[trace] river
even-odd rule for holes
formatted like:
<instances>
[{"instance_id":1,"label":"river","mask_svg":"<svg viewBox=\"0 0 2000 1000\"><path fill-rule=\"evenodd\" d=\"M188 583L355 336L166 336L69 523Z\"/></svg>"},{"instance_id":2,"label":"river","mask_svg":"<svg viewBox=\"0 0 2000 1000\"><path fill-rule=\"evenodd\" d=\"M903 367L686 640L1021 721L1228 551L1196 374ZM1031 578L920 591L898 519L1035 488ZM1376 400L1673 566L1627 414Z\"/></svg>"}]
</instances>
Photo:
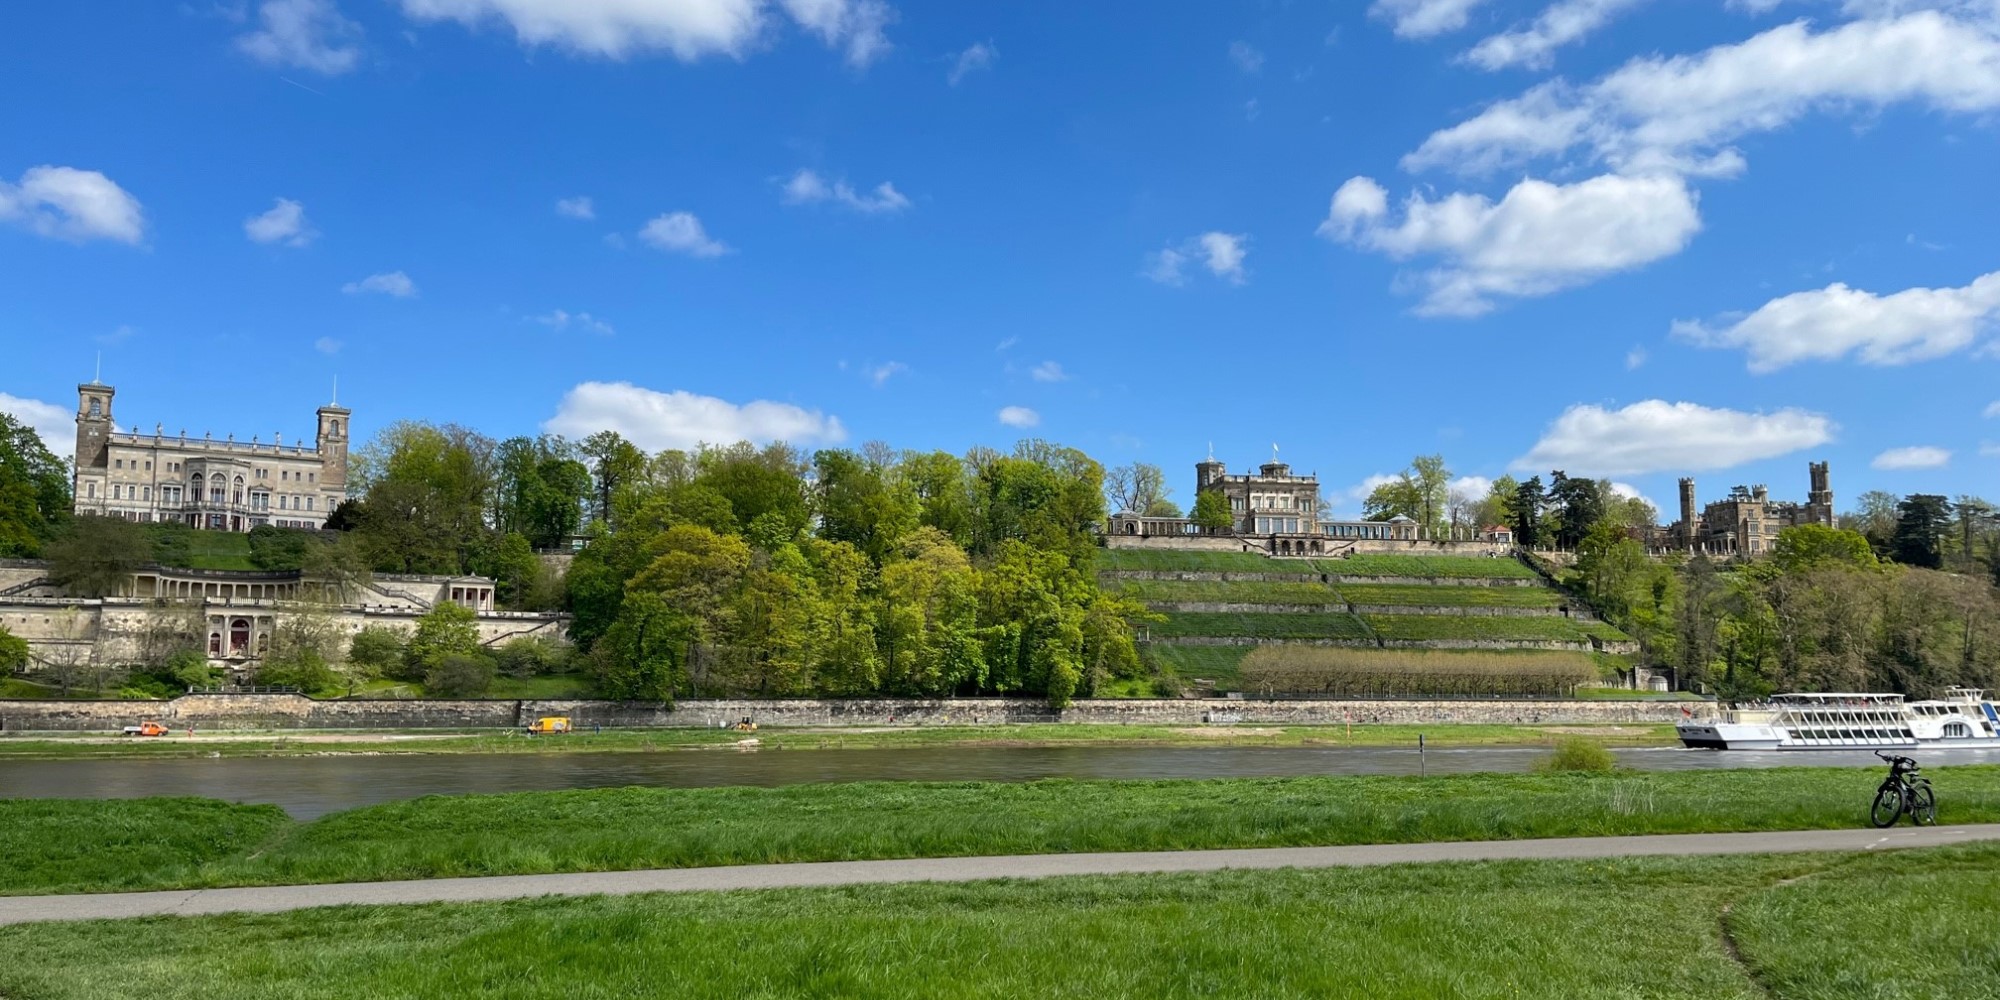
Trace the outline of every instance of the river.
<instances>
[{"instance_id":1,"label":"river","mask_svg":"<svg viewBox=\"0 0 2000 1000\"><path fill-rule=\"evenodd\" d=\"M343 755L278 757L0 761L0 797L131 798L153 796L200 796L239 802L276 804L298 819L312 819L330 812L427 795L635 786L671 787L758 786L881 780L964 781L1020 781L1046 778L1146 779L1378 774L1397 775L1527 771L1547 751L1533 748L1431 749L1420 758L1415 748L1164 748L1098 747L951 747L801 750L692 750L608 753ZM1867 752L1752 752L1648 748L1615 750L1621 765L1643 770L1881 765ZM1927 764L2000 763L1997 751L1924 751L1917 756Z\"/></svg>"}]
</instances>

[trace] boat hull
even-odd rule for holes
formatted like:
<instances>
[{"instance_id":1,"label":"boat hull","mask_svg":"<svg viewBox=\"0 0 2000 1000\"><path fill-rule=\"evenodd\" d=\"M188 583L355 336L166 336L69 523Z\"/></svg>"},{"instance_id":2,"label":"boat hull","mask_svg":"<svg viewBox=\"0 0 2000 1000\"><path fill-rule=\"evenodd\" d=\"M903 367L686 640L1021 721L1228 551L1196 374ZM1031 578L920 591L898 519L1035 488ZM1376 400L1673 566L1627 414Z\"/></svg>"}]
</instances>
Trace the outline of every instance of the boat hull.
<instances>
[{"instance_id":1,"label":"boat hull","mask_svg":"<svg viewBox=\"0 0 2000 1000\"><path fill-rule=\"evenodd\" d=\"M1690 722L1677 725L1677 735L1686 748L1721 750L1836 751L1905 751L1939 749L2000 749L2000 739L1982 737L1869 741L1856 739L1830 740L1795 739L1783 727L1707 722Z\"/></svg>"}]
</instances>

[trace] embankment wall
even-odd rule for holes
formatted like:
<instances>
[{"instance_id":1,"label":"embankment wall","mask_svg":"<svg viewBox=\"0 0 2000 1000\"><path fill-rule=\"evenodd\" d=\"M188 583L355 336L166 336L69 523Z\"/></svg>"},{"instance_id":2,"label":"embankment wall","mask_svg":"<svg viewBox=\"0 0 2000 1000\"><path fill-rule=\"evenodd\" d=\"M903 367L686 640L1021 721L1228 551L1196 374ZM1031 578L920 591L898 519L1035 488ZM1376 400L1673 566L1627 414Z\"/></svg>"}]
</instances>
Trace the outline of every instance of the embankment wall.
<instances>
[{"instance_id":1,"label":"embankment wall","mask_svg":"<svg viewBox=\"0 0 2000 1000\"><path fill-rule=\"evenodd\" d=\"M114 731L146 719L210 730L510 728L550 715L570 717L577 727L717 727L749 716L763 726L807 726L948 725L1059 722L1063 723L1191 725L1213 720L1268 724L1398 723L1402 724L1464 723L1515 724L1667 723L1681 719L1683 706L1702 716L1713 713L1706 703L1597 700L1549 701L1283 700L1232 699L1082 700L1061 711L1023 699L689 700L670 709L656 704L597 701L475 700L319 700L287 694L197 694L162 702L55 700L0 700L0 730L8 734L43 731Z\"/></svg>"}]
</instances>

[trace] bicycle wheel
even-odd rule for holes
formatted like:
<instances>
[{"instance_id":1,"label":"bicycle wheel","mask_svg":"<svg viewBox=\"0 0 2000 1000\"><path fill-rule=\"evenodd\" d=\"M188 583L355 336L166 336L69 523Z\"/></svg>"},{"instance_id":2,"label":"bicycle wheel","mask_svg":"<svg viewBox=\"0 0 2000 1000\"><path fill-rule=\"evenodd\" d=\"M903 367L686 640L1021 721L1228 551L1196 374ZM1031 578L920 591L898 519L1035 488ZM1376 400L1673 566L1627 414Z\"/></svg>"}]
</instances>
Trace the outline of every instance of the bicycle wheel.
<instances>
[{"instance_id":1,"label":"bicycle wheel","mask_svg":"<svg viewBox=\"0 0 2000 1000\"><path fill-rule=\"evenodd\" d=\"M1904 807L1904 798L1901 790L1895 783L1884 783L1878 790L1870 810L1870 818L1873 825L1879 828L1886 828L1895 824Z\"/></svg>"},{"instance_id":2,"label":"bicycle wheel","mask_svg":"<svg viewBox=\"0 0 2000 1000\"><path fill-rule=\"evenodd\" d=\"M1936 821L1936 804L1934 792L1928 781L1914 783L1910 788L1908 810L1914 823L1921 825L1934 825Z\"/></svg>"}]
</instances>

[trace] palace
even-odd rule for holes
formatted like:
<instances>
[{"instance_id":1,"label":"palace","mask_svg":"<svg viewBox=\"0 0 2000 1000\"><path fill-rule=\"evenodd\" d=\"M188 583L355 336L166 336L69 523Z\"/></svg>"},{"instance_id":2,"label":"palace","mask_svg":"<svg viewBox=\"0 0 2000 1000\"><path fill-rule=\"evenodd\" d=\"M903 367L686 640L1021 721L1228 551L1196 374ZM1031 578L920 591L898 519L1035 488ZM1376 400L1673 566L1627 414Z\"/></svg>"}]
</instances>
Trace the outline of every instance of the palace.
<instances>
[{"instance_id":1,"label":"palace","mask_svg":"<svg viewBox=\"0 0 2000 1000\"><path fill-rule=\"evenodd\" d=\"M1758 555L1769 551L1784 528L1814 523L1830 527L1835 524L1833 493L1830 488L1828 462L1809 463L1810 488L1806 504L1787 501L1772 501L1765 486L1735 486L1724 500L1708 503L1697 517L1695 483L1693 478L1679 479L1680 520L1667 529L1668 544L1677 549L1712 553Z\"/></svg>"},{"instance_id":2,"label":"palace","mask_svg":"<svg viewBox=\"0 0 2000 1000\"><path fill-rule=\"evenodd\" d=\"M165 435L159 424L151 435L118 431L112 410L115 388L95 382L79 385L73 497L75 511L142 522L179 522L197 528L243 532L262 526L320 529L333 509L345 500L350 410L331 404L317 409L317 435L310 447L299 441L287 446L276 433L267 444L254 435L246 444L229 435L224 441Z\"/></svg>"},{"instance_id":3,"label":"palace","mask_svg":"<svg viewBox=\"0 0 2000 1000\"><path fill-rule=\"evenodd\" d=\"M1112 515L1109 527L1111 544L1146 538L1202 538L1233 539L1244 548L1276 556L1328 555L1359 542L1417 542L1417 525L1407 518L1379 521L1322 519L1319 481L1315 475L1294 475L1289 465L1276 460L1263 464L1253 473L1230 475L1225 465L1212 457L1196 465L1196 493L1217 492L1227 499L1233 522L1228 529L1204 529L1190 518L1149 517L1129 510Z\"/></svg>"}]
</instances>

